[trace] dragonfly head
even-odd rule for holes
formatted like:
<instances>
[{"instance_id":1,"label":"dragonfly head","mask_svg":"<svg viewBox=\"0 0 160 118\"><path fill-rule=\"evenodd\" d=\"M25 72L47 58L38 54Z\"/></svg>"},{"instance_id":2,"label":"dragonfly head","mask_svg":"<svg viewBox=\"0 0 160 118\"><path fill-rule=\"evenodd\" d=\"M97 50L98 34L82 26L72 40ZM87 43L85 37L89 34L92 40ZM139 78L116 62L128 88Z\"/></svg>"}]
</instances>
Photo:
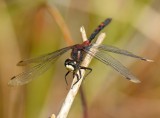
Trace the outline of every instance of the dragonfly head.
<instances>
[{"instance_id":1,"label":"dragonfly head","mask_svg":"<svg viewBox=\"0 0 160 118\"><path fill-rule=\"evenodd\" d=\"M64 64L67 70L72 71L76 70L77 66L77 62L71 59L66 59Z\"/></svg>"}]
</instances>

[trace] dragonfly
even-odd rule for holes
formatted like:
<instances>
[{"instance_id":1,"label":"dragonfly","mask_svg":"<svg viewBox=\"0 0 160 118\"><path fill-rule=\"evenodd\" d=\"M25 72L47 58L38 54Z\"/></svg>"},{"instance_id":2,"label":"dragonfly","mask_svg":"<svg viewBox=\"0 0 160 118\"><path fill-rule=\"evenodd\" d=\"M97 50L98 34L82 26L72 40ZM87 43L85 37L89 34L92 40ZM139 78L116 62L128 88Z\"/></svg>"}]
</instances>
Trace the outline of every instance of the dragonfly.
<instances>
[{"instance_id":1,"label":"dragonfly","mask_svg":"<svg viewBox=\"0 0 160 118\"><path fill-rule=\"evenodd\" d=\"M107 18L96 28L90 36L87 41L85 41L81 44L76 44L71 46L65 47L56 51L34 58L23 60L18 63L17 66L24 66L32 64L36 64L35 65L30 67L30 68L16 76L12 77L8 83L11 86L16 86L23 85L28 83L49 69L59 57L70 50L71 50L70 58L66 59L64 63L65 66L68 71L65 75L65 81L68 86L67 77L69 73L73 73L73 78L76 77L77 81L72 85L74 85L80 80L82 76L81 74L81 70L88 70L88 73L84 76L86 77L92 70L92 68L81 66L81 62L82 62L85 56L85 54L88 54L106 65L108 65L120 73L124 77L132 82L136 83L140 83L140 80L136 77L124 66L117 60L107 53L105 52L110 52L127 56L145 61L147 61L151 62L152 60L142 57L136 55L126 50L122 49L109 45L105 45L101 44L102 45L96 45L93 41L99 32L107 26L112 20L111 18ZM90 50L91 48L96 50L96 52ZM79 72L79 74L76 73Z\"/></svg>"}]
</instances>

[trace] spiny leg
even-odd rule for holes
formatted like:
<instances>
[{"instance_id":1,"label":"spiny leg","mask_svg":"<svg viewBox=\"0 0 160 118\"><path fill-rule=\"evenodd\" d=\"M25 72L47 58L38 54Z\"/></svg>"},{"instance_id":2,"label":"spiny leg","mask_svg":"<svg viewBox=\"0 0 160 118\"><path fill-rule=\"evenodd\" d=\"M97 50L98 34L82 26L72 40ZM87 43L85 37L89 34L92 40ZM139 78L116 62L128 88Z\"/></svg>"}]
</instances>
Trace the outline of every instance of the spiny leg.
<instances>
[{"instance_id":1,"label":"spiny leg","mask_svg":"<svg viewBox=\"0 0 160 118\"><path fill-rule=\"evenodd\" d=\"M84 78L88 76L92 71L92 69L87 67L80 66L79 70L78 68L79 74L79 76L76 72L75 70L73 73L73 79L76 75L77 79L78 80L74 83L72 87L80 80L82 76L81 71L81 69L88 70L90 71L84 76Z\"/></svg>"},{"instance_id":2,"label":"spiny leg","mask_svg":"<svg viewBox=\"0 0 160 118\"><path fill-rule=\"evenodd\" d=\"M79 76L76 72L75 70L73 73L73 77L75 77L76 75L77 81L73 84L72 88L81 78L79 78ZM81 74L80 69L78 69L78 70ZM81 76L81 75L80 74L80 76Z\"/></svg>"},{"instance_id":3,"label":"spiny leg","mask_svg":"<svg viewBox=\"0 0 160 118\"><path fill-rule=\"evenodd\" d=\"M65 81L68 86L67 78L67 76L70 72L69 70L65 75Z\"/></svg>"},{"instance_id":4,"label":"spiny leg","mask_svg":"<svg viewBox=\"0 0 160 118\"><path fill-rule=\"evenodd\" d=\"M88 67L86 67L80 66L80 69L89 70L89 72L83 77L86 78L92 71L92 69Z\"/></svg>"},{"instance_id":5,"label":"spiny leg","mask_svg":"<svg viewBox=\"0 0 160 118\"><path fill-rule=\"evenodd\" d=\"M80 80L82 77L81 70L79 69L78 68L80 78L79 76Z\"/></svg>"}]
</instances>

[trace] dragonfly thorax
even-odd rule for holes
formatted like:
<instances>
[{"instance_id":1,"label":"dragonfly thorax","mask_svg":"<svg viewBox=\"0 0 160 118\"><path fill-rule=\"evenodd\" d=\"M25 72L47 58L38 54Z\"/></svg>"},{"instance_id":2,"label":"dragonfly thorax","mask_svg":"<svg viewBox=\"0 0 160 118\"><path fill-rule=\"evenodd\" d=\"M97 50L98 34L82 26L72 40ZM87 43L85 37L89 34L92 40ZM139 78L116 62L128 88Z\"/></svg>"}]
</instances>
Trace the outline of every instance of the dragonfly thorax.
<instances>
[{"instance_id":1,"label":"dragonfly thorax","mask_svg":"<svg viewBox=\"0 0 160 118\"><path fill-rule=\"evenodd\" d=\"M68 71L72 71L76 70L76 69L78 65L79 64L75 61L71 59L66 59L64 64L66 68Z\"/></svg>"}]
</instances>

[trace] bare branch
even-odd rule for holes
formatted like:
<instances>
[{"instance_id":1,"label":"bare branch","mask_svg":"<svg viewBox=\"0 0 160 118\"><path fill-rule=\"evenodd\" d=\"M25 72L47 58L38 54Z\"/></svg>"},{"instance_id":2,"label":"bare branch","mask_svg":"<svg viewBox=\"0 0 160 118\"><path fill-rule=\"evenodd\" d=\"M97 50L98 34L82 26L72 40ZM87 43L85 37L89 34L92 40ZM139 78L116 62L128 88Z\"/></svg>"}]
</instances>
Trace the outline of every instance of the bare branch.
<instances>
[{"instance_id":1,"label":"bare branch","mask_svg":"<svg viewBox=\"0 0 160 118\"><path fill-rule=\"evenodd\" d=\"M74 87L70 89L63 104L59 113L57 117L58 118L66 118L73 102L76 95L83 80L84 74L85 76L85 72L83 69L81 70L82 78L73 86L73 85L77 80L76 76L73 80L71 87L72 87L72 86ZM83 61L81 65L85 67L87 67L89 64L92 58L89 54L87 54ZM97 45L100 45L105 37L105 33L101 33L96 42ZM83 41L86 41L87 39L84 27L81 27L80 30L82 34ZM78 72L77 74L79 74ZM92 48L91 49L92 51Z\"/></svg>"}]
</instances>

